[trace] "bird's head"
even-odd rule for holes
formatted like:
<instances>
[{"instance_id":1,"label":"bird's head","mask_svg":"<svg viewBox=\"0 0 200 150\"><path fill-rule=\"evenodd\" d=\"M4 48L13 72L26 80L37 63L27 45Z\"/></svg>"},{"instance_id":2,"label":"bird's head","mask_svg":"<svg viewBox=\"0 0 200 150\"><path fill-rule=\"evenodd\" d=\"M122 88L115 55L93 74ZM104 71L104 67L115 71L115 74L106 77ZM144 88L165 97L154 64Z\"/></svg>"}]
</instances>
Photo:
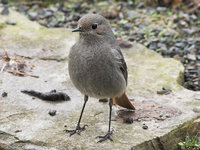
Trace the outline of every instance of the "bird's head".
<instances>
[{"instance_id":1,"label":"bird's head","mask_svg":"<svg viewBox=\"0 0 200 150\"><path fill-rule=\"evenodd\" d=\"M113 36L113 34L109 23L103 16L96 14L88 14L84 16L78 21L78 25L77 28L73 29L72 32L80 32L80 35L83 36L100 36L109 35Z\"/></svg>"}]
</instances>

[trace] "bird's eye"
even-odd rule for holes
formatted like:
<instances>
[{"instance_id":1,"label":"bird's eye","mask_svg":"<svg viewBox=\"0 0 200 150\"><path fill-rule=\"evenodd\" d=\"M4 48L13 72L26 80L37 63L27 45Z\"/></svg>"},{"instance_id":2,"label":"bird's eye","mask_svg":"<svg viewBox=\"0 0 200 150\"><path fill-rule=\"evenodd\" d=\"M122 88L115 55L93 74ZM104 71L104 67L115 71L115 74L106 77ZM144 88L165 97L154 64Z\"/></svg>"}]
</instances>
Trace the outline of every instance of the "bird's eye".
<instances>
[{"instance_id":1,"label":"bird's eye","mask_svg":"<svg viewBox=\"0 0 200 150\"><path fill-rule=\"evenodd\" d=\"M92 25L92 29L96 29L98 25L97 23L96 23Z\"/></svg>"}]
</instances>

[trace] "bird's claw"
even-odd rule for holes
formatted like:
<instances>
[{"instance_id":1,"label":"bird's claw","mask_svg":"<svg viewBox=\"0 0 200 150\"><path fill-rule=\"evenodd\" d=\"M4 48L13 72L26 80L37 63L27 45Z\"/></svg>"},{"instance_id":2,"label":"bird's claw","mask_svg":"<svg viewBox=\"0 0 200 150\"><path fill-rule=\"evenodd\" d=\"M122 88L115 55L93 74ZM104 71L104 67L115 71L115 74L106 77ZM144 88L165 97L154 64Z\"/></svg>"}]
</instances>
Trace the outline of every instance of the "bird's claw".
<instances>
[{"instance_id":1,"label":"bird's claw","mask_svg":"<svg viewBox=\"0 0 200 150\"><path fill-rule=\"evenodd\" d=\"M79 136L80 134L80 133L86 129L85 127L89 126L87 125L85 125L82 127L81 128L79 124L76 128L77 129L71 130L69 130L67 129L63 131L70 133L70 136L74 135L76 132Z\"/></svg>"},{"instance_id":2,"label":"bird's claw","mask_svg":"<svg viewBox=\"0 0 200 150\"><path fill-rule=\"evenodd\" d=\"M104 141L109 139L109 140L113 142L113 139L111 138L112 132L113 131L109 132L104 136L98 136L95 138L102 138L97 142L100 143Z\"/></svg>"}]
</instances>

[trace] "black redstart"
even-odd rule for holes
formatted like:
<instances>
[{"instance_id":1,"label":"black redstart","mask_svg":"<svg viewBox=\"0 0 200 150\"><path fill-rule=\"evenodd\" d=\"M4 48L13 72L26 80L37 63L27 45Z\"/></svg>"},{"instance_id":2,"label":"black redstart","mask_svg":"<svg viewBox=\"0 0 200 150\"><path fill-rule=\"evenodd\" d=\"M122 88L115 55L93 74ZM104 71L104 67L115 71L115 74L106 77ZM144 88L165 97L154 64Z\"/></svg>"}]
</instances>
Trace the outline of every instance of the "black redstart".
<instances>
[{"instance_id":1,"label":"black redstart","mask_svg":"<svg viewBox=\"0 0 200 150\"><path fill-rule=\"evenodd\" d=\"M108 139L113 141L111 137L112 131L110 130L111 124L111 117L112 107L113 103L128 109L136 110L126 95L125 92L127 84L127 79L128 75L127 70L127 66L121 51L117 43L109 23L103 16L95 14L89 14L82 17L78 22L78 27L71 32L79 32L79 40L73 46L70 51L68 68L70 77L74 85L84 96L84 103L78 123L75 130L64 130L72 135L76 133L80 134L81 131L85 130L86 125L80 128L80 123L85 106L88 99L88 96L98 98L110 98L109 107L110 107L109 122L109 126L107 134L104 136L97 136L100 138L99 143Z\"/></svg>"}]
</instances>

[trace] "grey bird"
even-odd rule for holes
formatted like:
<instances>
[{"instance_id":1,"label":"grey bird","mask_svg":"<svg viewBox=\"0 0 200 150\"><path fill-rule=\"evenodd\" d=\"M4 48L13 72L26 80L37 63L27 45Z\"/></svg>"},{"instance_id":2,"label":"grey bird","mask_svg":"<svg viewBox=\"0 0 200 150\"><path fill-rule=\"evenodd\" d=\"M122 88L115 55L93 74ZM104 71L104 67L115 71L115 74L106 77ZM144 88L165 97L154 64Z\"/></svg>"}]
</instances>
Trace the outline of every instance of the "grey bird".
<instances>
[{"instance_id":1,"label":"grey bird","mask_svg":"<svg viewBox=\"0 0 200 150\"><path fill-rule=\"evenodd\" d=\"M81 18L78 22L78 27L71 32L79 32L79 39L71 49L69 55L69 59L68 68L70 77L74 85L84 96L84 104L82 108L81 114L76 127L75 130L70 130L66 129L65 131L70 133L70 136L76 133L80 134L81 131L85 130L86 124L82 128L80 125L81 120L86 103L88 101L88 97L101 98L110 98L109 105L110 110L109 117L109 125L107 134L104 136L97 136L100 138L99 143L108 139L113 141L111 137L112 131L110 130L111 126L111 117L112 107L113 103L128 109L136 110L133 105L128 98L125 93L127 82L128 73L127 72L127 66L121 51L117 43L109 23L103 16L96 14L87 14Z\"/></svg>"}]
</instances>

